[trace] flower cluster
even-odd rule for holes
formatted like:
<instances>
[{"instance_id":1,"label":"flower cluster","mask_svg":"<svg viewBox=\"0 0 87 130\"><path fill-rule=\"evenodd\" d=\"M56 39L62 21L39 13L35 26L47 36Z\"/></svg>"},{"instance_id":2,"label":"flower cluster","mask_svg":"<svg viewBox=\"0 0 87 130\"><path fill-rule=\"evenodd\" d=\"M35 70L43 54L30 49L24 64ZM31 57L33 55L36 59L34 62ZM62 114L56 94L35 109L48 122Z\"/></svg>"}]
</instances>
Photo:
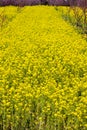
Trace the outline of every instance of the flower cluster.
<instances>
[{"instance_id":1,"label":"flower cluster","mask_svg":"<svg viewBox=\"0 0 87 130\"><path fill-rule=\"evenodd\" d=\"M83 130L81 129L87 130L87 40L83 39L81 35L76 32L73 27L63 20L60 11L56 11L55 7L43 6L34 6L30 7L23 7L21 13L18 13L14 10L17 14L15 18L11 21L0 31L0 92L0 128L4 130L10 129L13 130L58 130ZM12 7L2 7L8 10L12 9Z\"/></svg>"}]
</instances>

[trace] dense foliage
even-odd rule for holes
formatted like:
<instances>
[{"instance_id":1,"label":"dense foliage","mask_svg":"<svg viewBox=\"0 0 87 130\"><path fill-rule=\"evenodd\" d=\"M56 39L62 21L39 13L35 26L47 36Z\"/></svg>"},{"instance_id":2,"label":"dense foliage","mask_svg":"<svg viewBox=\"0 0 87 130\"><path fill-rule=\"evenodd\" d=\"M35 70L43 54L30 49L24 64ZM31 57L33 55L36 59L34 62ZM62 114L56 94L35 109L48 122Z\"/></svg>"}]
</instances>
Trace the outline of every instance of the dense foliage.
<instances>
[{"instance_id":1,"label":"dense foliage","mask_svg":"<svg viewBox=\"0 0 87 130\"><path fill-rule=\"evenodd\" d=\"M60 10L61 12L61 14L64 20L67 21L77 28L79 32L85 34L84 36L85 36L87 40L87 10L85 7L84 11L82 8L74 6L72 7L67 7L63 6L65 7L60 8L62 7L55 7L56 10Z\"/></svg>"},{"instance_id":2,"label":"dense foliage","mask_svg":"<svg viewBox=\"0 0 87 130\"><path fill-rule=\"evenodd\" d=\"M30 5L68 5L69 2L66 0L0 0L0 5L17 5L21 6Z\"/></svg>"},{"instance_id":3,"label":"dense foliage","mask_svg":"<svg viewBox=\"0 0 87 130\"><path fill-rule=\"evenodd\" d=\"M87 41L84 39L82 37L70 24L63 20L60 10L54 8L56 7L40 6L34 7L26 7L22 8L12 7L6 7L0 8L1 16L5 18L4 22L1 21L0 28L0 88L0 130L62 130L87 130Z\"/></svg>"},{"instance_id":4,"label":"dense foliage","mask_svg":"<svg viewBox=\"0 0 87 130\"><path fill-rule=\"evenodd\" d=\"M76 23L77 26L82 27L80 28L84 31L83 32L87 34L87 0L70 0L70 8L73 12ZM79 8L78 9L78 7L79 7Z\"/></svg>"}]
</instances>

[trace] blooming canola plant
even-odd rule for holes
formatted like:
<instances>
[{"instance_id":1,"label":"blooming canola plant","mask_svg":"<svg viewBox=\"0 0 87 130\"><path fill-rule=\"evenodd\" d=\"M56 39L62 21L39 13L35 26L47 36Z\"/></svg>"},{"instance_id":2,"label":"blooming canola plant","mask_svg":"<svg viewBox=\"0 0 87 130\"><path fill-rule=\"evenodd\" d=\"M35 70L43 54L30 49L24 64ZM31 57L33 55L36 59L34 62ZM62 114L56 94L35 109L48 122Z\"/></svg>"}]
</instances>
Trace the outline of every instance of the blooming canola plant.
<instances>
[{"instance_id":1,"label":"blooming canola plant","mask_svg":"<svg viewBox=\"0 0 87 130\"><path fill-rule=\"evenodd\" d=\"M0 130L33 130L83 130L81 129L87 130L87 41L67 22L62 19L61 12L55 10L55 7L43 6L36 6L20 8L10 6L8 7L4 7L0 8L0 13L4 9L4 13L6 20L5 24L0 28L0 85Z\"/></svg>"}]
</instances>

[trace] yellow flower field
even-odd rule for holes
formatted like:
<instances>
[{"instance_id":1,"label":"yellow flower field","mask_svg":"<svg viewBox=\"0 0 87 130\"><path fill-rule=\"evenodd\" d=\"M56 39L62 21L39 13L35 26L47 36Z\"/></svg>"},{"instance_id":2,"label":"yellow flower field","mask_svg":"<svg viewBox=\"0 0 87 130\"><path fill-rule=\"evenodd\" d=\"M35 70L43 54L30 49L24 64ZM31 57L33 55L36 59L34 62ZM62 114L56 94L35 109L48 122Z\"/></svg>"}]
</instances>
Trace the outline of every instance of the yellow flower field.
<instances>
[{"instance_id":1,"label":"yellow flower field","mask_svg":"<svg viewBox=\"0 0 87 130\"><path fill-rule=\"evenodd\" d=\"M0 7L0 69L0 130L87 130L87 42L68 22L64 21L61 15L60 9L56 11L55 7L43 6L36 6L26 7L28 6L22 8L9 6L10 7Z\"/></svg>"}]
</instances>

